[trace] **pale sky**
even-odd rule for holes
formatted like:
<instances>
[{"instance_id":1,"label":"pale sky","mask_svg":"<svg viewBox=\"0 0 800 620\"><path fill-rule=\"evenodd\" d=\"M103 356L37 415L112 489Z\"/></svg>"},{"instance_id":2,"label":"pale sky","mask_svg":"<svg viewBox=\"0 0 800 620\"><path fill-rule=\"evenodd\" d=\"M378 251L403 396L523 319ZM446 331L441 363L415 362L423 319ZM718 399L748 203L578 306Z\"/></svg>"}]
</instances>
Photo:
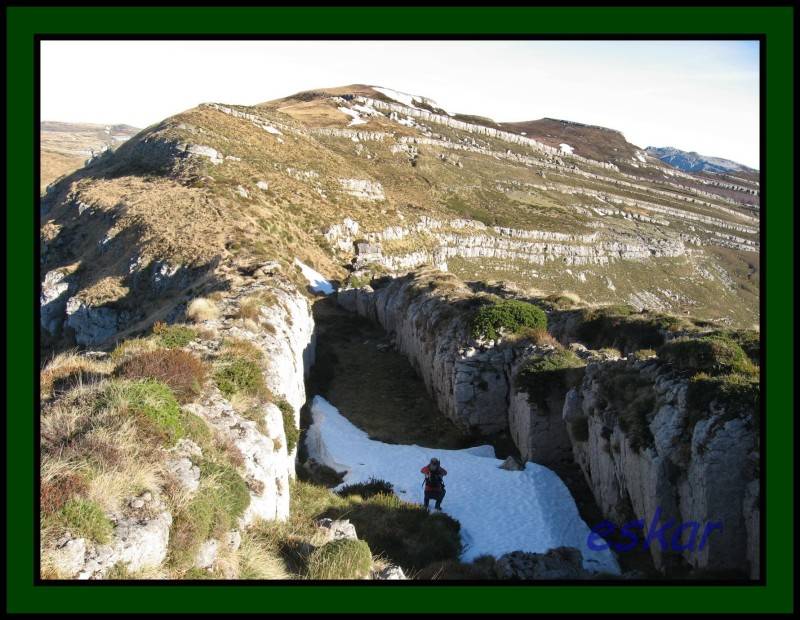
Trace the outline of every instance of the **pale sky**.
<instances>
[{"instance_id":1,"label":"pale sky","mask_svg":"<svg viewBox=\"0 0 800 620\"><path fill-rule=\"evenodd\" d=\"M759 52L757 42L729 41L93 41L43 41L41 51L41 120L129 124L142 128L203 102L252 104L315 88L360 83L377 85L432 98L449 111L487 116L499 121L519 121L550 117L604 126L622 131L629 141L639 146L668 146L731 159L758 169L759 131Z\"/></svg>"}]
</instances>

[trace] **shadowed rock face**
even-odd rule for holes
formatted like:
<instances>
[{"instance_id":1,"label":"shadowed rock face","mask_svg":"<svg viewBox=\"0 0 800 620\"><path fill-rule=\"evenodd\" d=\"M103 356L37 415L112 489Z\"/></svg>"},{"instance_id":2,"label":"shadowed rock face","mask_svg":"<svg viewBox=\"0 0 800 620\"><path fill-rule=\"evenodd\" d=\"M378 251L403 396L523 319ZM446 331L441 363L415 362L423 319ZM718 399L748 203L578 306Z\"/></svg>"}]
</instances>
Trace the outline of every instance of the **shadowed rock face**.
<instances>
[{"instance_id":1,"label":"shadowed rock face","mask_svg":"<svg viewBox=\"0 0 800 620\"><path fill-rule=\"evenodd\" d=\"M439 297L426 294L416 294L410 279L397 279L387 286L374 290L366 288L341 291L338 295L338 302L342 307L379 323L388 332L394 334L397 349L407 356L412 365L422 377L429 392L435 399L440 410L457 425L465 430L490 433L502 430L507 426L506 414L509 389L508 369L513 357L512 349L495 350L491 348L481 351L467 345L471 340L467 335L467 318L464 312L454 311L450 303Z\"/></svg>"}]
</instances>

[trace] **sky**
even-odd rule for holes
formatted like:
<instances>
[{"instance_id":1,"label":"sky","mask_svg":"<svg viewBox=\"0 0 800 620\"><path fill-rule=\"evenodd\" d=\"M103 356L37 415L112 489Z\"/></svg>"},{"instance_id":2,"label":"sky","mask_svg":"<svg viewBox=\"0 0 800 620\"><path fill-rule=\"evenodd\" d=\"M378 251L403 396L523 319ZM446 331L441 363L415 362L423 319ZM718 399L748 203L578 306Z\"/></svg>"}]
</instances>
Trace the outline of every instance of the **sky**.
<instances>
[{"instance_id":1,"label":"sky","mask_svg":"<svg viewBox=\"0 0 800 620\"><path fill-rule=\"evenodd\" d=\"M517 121L551 117L618 129L636 146L671 146L759 167L759 43L744 41L43 41L41 51L41 120L110 124L121 123L144 127L203 102L254 104L306 90L357 83L377 85L432 98L449 111L493 117L497 121Z\"/></svg>"}]
</instances>

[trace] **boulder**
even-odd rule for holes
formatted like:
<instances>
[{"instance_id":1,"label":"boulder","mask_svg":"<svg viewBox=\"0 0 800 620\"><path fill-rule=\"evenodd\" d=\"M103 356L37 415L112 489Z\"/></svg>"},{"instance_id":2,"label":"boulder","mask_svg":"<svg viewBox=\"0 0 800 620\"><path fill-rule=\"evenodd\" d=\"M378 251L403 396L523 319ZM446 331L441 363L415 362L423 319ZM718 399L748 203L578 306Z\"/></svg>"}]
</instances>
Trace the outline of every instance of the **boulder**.
<instances>
[{"instance_id":1,"label":"boulder","mask_svg":"<svg viewBox=\"0 0 800 620\"><path fill-rule=\"evenodd\" d=\"M233 530L228 532L227 532L224 538L225 543L232 552L238 550L242 542L242 538L241 534L239 530Z\"/></svg>"},{"instance_id":2,"label":"boulder","mask_svg":"<svg viewBox=\"0 0 800 620\"><path fill-rule=\"evenodd\" d=\"M506 554L497 559L495 569L499 579L508 580L539 580L562 579L589 579L593 575L582 567L582 555L579 549L571 547L560 547L550 550L545 553L536 553L517 551Z\"/></svg>"},{"instance_id":3,"label":"boulder","mask_svg":"<svg viewBox=\"0 0 800 620\"><path fill-rule=\"evenodd\" d=\"M343 539L349 539L356 540L358 539L355 527L349 520L333 520L329 518L324 518L316 522L318 527L323 536L323 540L322 544L336 540Z\"/></svg>"},{"instance_id":4,"label":"boulder","mask_svg":"<svg viewBox=\"0 0 800 620\"><path fill-rule=\"evenodd\" d=\"M40 303L40 326L52 335L56 335L60 328L65 318L67 295L69 284L63 271L53 270L46 274L41 286Z\"/></svg>"},{"instance_id":5,"label":"boulder","mask_svg":"<svg viewBox=\"0 0 800 620\"><path fill-rule=\"evenodd\" d=\"M97 345L105 342L112 338L117 332L119 316L117 311L111 308L103 306L96 307L87 305L84 301L73 297L66 302L67 325L74 330L76 344L82 345Z\"/></svg>"},{"instance_id":6,"label":"boulder","mask_svg":"<svg viewBox=\"0 0 800 620\"><path fill-rule=\"evenodd\" d=\"M499 467L499 468L510 471L517 471L524 470L525 467L523 463L522 463L513 456L508 456L505 460Z\"/></svg>"},{"instance_id":7,"label":"boulder","mask_svg":"<svg viewBox=\"0 0 800 620\"><path fill-rule=\"evenodd\" d=\"M71 578L77 575L83 567L85 561L86 547L86 541L82 538L73 539L67 536L59 540L54 551L51 555L53 567L58 575L63 578Z\"/></svg>"},{"instance_id":8,"label":"boulder","mask_svg":"<svg viewBox=\"0 0 800 620\"><path fill-rule=\"evenodd\" d=\"M202 569L209 569L213 567L217 557L219 542L214 539L210 539L203 542L200 546L196 554L194 562L194 567Z\"/></svg>"},{"instance_id":9,"label":"boulder","mask_svg":"<svg viewBox=\"0 0 800 620\"><path fill-rule=\"evenodd\" d=\"M166 464L168 470L185 490L192 493L198 489L200 480L200 468L197 464L202 456L202 450L196 443L191 440L183 437L171 451L175 455L168 459Z\"/></svg>"},{"instance_id":10,"label":"boulder","mask_svg":"<svg viewBox=\"0 0 800 620\"><path fill-rule=\"evenodd\" d=\"M373 579L378 580L407 580L408 578L404 573L401 567L394 565L390 565L373 573Z\"/></svg>"},{"instance_id":11,"label":"boulder","mask_svg":"<svg viewBox=\"0 0 800 620\"><path fill-rule=\"evenodd\" d=\"M116 516L111 518L115 525L111 541L107 544L87 545L82 564L74 574L79 579L101 579L114 565L119 563L125 566L128 571L133 573L144 569L158 566L166 559L170 527L172 523L171 514L165 510L148 517L148 511L141 510L141 514L130 516ZM157 501L148 502L155 510L161 504Z\"/></svg>"}]
</instances>

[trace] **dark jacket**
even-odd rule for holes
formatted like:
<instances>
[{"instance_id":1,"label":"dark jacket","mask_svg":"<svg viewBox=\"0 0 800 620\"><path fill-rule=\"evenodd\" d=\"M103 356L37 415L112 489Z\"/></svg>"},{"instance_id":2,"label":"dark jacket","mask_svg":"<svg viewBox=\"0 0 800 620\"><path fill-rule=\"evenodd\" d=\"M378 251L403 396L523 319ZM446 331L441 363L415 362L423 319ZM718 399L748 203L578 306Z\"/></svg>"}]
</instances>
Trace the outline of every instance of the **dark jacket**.
<instances>
[{"instance_id":1,"label":"dark jacket","mask_svg":"<svg viewBox=\"0 0 800 620\"><path fill-rule=\"evenodd\" d=\"M421 469L421 473L425 474L425 491L440 491L444 485L442 480L443 476L447 475L447 471L443 467L439 466L435 472L431 472L429 466L426 466Z\"/></svg>"}]
</instances>

